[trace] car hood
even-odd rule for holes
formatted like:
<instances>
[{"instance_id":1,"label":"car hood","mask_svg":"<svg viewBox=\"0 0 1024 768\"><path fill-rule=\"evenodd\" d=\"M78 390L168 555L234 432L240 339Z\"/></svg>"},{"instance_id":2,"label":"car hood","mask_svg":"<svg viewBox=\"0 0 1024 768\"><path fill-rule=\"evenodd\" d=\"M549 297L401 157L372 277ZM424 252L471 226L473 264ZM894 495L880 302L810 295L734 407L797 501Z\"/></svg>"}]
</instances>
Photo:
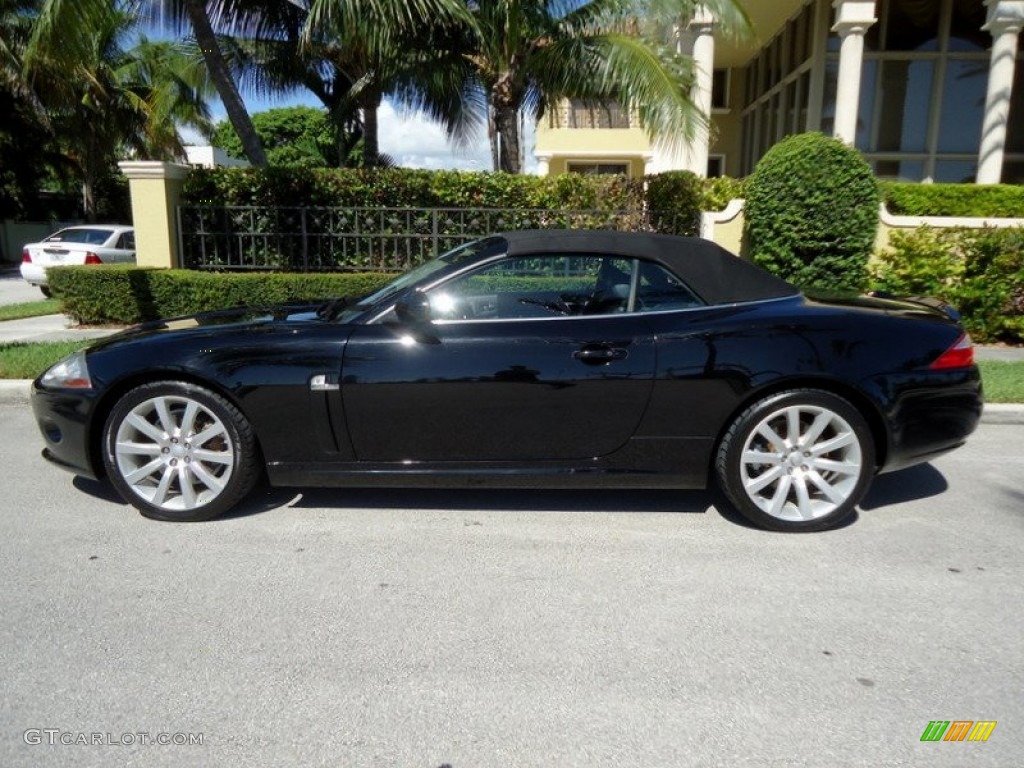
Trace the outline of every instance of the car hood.
<instances>
[{"instance_id":1,"label":"car hood","mask_svg":"<svg viewBox=\"0 0 1024 768\"><path fill-rule=\"evenodd\" d=\"M213 332L221 333L231 331L252 332L283 327L296 327L306 324L321 324L328 321L329 317L322 309L329 305L322 302L312 303L279 305L266 307L244 307L200 313L144 322L130 327L96 344L93 348L97 349L114 344L137 341L153 337L193 335L203 335Z\"/></svg>"}]
</instances>

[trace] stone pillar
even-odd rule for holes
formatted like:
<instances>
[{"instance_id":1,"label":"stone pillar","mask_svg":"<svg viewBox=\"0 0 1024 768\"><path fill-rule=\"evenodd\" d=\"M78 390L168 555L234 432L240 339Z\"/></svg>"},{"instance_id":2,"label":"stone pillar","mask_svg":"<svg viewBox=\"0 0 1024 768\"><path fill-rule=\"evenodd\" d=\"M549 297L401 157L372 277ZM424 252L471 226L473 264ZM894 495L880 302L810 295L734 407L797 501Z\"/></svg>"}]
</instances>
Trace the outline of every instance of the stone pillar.
<instances>
[{"instance_id":1,"label":"stone pillar","mask_svg":"<svg viewBox=\"0 0 1024 768\"><path fill-rule=\"evenodd\" d=\"M976 181L980 184L995 184L1001 181L1004 159L1019 33L1024 26L1024 2L1017 0L984 0L988 8L987 21L983 28L993 35L988 84L980 146Z\"/></svg>"},{"instance_id":2,"label":"stone pillar","mask_svg":"<svg viewBox=\"0 0 1024 768\"><path fill-rule=\"evenodd\" d=\"M550 161L552 158L552 153L535 153L535 157L537 161L537 175L542 176L548 176L550 173Z\"/></svg>"},{"instance_id":3,"label":"stone pillar","mask_svg":"<svg viewBox=\"0 0 1024 768\"><path fill-rule=\"evenodd\" d=\"M861 87L864 38L867 29L876 22L874 0L833 0L836 21L831 30L841 37L841 43L833 136L851 145L855 144Z\"/></svg>"},{"instance_id":4,"label":"stone pillar","mask_svg":"<svg viewBox=\"0 0 1024 768\"><path fill-rule=\"evenodd\" d=\"M692 55L696 71L696 78L693 95L693 99L699 110L701 122L687 152L687 169L703 178L707 176L709 153L715 44L714 35L714 17L704 6L699 6L689 25L689 30L692 37Z\"/></svg>"},{"instance_id":5,"label":"stone pillar","mask_svg":"<svg viewBox=\"0 0 1024 768\"><path fill-rule=\"evenodd\" d=\"M135 230L137 261L138 266L166 268L177 268L181 266L178 250L177 208L189 167L172 163L155 161L122 161L118 165L129 180L133 222Z\"/></svg>"}]
</instances>

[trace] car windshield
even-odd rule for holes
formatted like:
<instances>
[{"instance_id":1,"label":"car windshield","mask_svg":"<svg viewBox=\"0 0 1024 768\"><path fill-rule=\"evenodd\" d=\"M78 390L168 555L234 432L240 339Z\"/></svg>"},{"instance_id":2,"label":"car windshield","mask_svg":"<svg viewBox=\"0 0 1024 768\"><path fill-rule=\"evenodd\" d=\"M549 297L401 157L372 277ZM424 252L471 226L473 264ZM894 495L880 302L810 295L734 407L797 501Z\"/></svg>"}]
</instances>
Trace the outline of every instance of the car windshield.
<instances>
[{"instance_id":1,"label":"car windshield","mask_svg":"<svg viewBox=\"0 0 1024 768\"><path fill-rule=\"evenodd\" d=\"M110 237L113 230L90 228L84 228L80 229L68 229L62 230L46 238L44 242L60 242L77 243L95 245L103 245Z\"/></svg>"},{"instance_id":2,"label":"car windshield","mask_svg":"<svg viewBox=\"0 0 1024 768\"><path fill-rule=\"evenodd\" d=\"M337 316L339 322L349 322L364 311L393 297L433 275L441 276L445 272L455 271L468 261L478 257L503 253L508 243L501 237L488 237L461 245L401 275L374 293L360 300L358 304L348 308Z\"/></svg>"}]
</instances>

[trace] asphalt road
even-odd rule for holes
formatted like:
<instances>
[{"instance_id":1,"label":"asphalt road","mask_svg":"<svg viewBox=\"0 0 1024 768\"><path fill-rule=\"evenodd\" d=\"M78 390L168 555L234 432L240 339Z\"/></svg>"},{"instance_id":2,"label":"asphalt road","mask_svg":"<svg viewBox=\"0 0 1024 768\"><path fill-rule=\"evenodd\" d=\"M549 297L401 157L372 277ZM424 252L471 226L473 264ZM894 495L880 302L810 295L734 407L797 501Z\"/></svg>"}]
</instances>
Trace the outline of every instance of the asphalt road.
<instances>
[{"instance_id":1,"label":"asphalt road","mask_svg":"<svg viewBox=\"0 0 1024 768\"><path fill-rule=\"evenodd\" d=\"M801 536L771 534L747 528L715 511L716 496L701 492L548 493L522 492L264 491L237 516L204 524L176 525L149 522L96 486L43 464L33 422L25 407L0 406L0 766L34 766L488 766L835 766L1019 766L1024 749L1024 586L1024 450L1020 426L984 425L966 449L929 465L879 479L857 520L839 531ZM931 720L995 720L998 724L987 743L921 743L921 735ZM141 745L162 735L203 744Z\"/></svg>"}]
</instances>

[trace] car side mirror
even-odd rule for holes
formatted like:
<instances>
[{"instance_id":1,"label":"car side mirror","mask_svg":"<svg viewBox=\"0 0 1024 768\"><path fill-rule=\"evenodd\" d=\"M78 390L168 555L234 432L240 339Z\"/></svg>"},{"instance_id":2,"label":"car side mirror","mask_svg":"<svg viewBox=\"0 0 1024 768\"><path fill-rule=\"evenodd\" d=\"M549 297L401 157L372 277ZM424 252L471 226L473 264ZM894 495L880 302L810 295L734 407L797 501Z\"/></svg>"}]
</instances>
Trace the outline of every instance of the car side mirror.
<instances>
[{"instance_id":1,"label":"car side mirror","mask_svg":"<svg viewBox=\"0 0 1024 768\"><path fill-rule=\"evenodd\" d=\"M416 325L429 323L432 318L431 304L427 295L419 291L415 291L395 304L395 313L399 321L406 324Z\"/></svg>"}]
</instances>

